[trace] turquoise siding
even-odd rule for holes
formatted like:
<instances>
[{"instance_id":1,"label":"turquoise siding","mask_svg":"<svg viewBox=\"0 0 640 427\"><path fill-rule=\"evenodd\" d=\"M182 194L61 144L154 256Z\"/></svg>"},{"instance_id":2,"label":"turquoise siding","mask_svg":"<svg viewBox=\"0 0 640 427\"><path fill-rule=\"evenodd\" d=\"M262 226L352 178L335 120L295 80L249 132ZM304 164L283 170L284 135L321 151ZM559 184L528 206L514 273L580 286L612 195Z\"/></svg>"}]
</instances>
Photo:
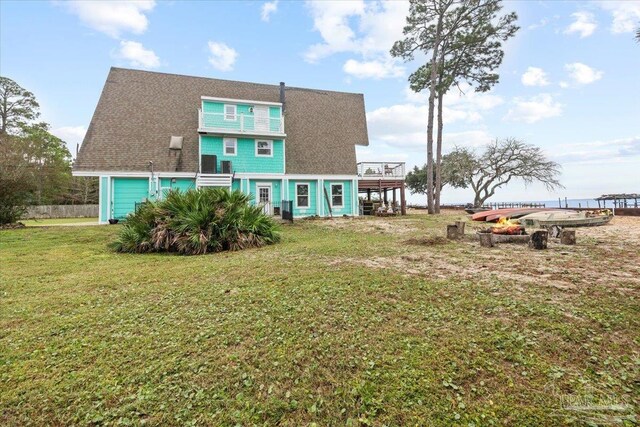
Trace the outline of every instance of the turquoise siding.
<instances>
[{"instance_id":1,"label":"turquoise siding","mask_svg":"<svg viewBox=\"0 0 640 427\"><path fill-rule=\"evenodd\" d=\"M240 190L240 180L236 179L235 178L232 182L232 190Z\"/></svg>"},{"instance_id":2,"label":"turquoise siding","mask_svg":"<svg viewBox=\"0 0 640 427\"><path fill-rule=\"evenodd\" d=\"M239 130L242 122L245 130L255 130L254 123L254 114L250 110L253 105L245 104L236 104L236 116L235 120L225 120L224 109L225 103L213 101L203 101L202 109L205 114L203 116L203 124L205 127L218 128L233 130ZM281 108L277 106L269 106L269 117L275 119L281 117ZM279 132L279 120L269 120L269 131L274 132Z\"/></svg>"},{"instance_id":3,"label":"turquoise siding","mask_svg":"<svg viewBox=\"0 0 640 427\"><path fill-rule=\"evenodd\" d=\"M161 186L162 190L165 194L170 190L178 190L184 192L190 189L195 189L195 180L190 178L175 178L175 182L172 182L172 178L161 178Z\"/></svg>"},{"instance_id":4,"label":"turquoise siding","mask_svg":"<svg viewBox=\"0 0 640 427\"><path fill-rule=\"evenodd\" d=\"M146 200L149 196L149 178L113 178L112 200L113 214L113 218L123 219L128 214L135 210L135 204Z\"/></svg>"},{"instance_id":5,"label":"turquoise siding","mask_svg":"<svg viewBox=\"0 0 640 427\"><path fill-rule=\"evenodd\" d=\"M249 138L237 138L237 155L233 156L228 156L224 155L223 141L222 137L204 135L200 137L201 150L201 154L212 155L216 155L218 163L217 167L219 171L221 167L221 161L228 160L232 162L232 170L237 173L284 173L284 144L282 140L273 140L273 157L262 157L256 156L255 139Z\"/></svg>"},{"instance_id":6,"label":"turquoise siding","mask_svg":"<svg viewBox=\"0 0 640 427\"><path fill-rule=\"evenodd\" d=\"M109 217L109 196L110 190L109 181L110 181L108 177L100 177L100 188L99 203L100 209L99 218L99 222L104 222L108 221Z\"/></svg>"},{"instance_id":7,"label":"turquoise siding","mask_svg":"<svg viewBox=\"0 0 640 427\"><path fill-rule=\"evenodd\" d=\"M318 215L317 206L317 187L318 189L317 181L295 180L289 180L289 197L288 199L293 201L293 210L294 216L309 216ZM295 187L296 183L309 183L309 208L301 208L297 207L296 193L296 189Z\"/></svg>"},{"instance_id":8,"label":"turquoise siding","mask_svg":"<svg viewBox=\"0 0 640 427\"><path fill-rule=\"evenodd\" d=\"M324 187L326 190L330 201L331 199L331 184L343 184L343 203L342 207L336 207L332 206L332 212L334 216L339 215L353 215L353 200L352 181L334 181L324 180ZM329 216L328 204L324 192L321 196L323 204L325 216Z\"/></svg>"},{"instance_id":9,"label":"turquoise siding","mask_svg":"<svg viewBox=\"0 0 640 427\"><path fill-rule=\"evenodd\" d=\"M273 204L271 205L280 206L282 198L281 187L281 180L257 180L251 179L249 192L252 197L254 205L257 203L257 193L256 186L260 183L264 183L271 184L272 190L271 199Z\"/></svg>"}]
</instances>

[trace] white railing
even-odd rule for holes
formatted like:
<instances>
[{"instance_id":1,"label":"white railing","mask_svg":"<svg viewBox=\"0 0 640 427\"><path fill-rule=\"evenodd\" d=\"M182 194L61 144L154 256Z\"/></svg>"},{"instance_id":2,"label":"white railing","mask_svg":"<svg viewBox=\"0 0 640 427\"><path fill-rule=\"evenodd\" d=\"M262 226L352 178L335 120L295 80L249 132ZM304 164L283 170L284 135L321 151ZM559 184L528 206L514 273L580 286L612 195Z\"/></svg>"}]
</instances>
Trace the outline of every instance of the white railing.
<instances>
[{"instance_id":1,"label":"white railing","mask_svg":"<svg viewBox=\"0 0 640 427\"><path fill-rule=\"evenodd\" d=\"M223 113L205 112L198 110L199 116L199 130L215 132L219 131L235 133L248 134L280 135L284 134L284 121L282 117L259 117L252 114L246 115L242 113L231 115Z\"/></svg>"},{"instance_id":2,"label":"white railing","mask_svg":"<svg viewBox=\"0 0 640 427\"><path fill-rule=\"evenodd\" d=\"M196 182L197 187L207 187L211 186L216 187L230 187L232 183L232 175L226 174L198 174Z\"/></svg>"},{"instance_id":3,"label":"white railing","mask_svg":"<svg viewBox=\"0 0 640 427\"><path fill-rule=\"evenodd\" d=\"M405 179L405 162L361 162L357 164L358 177L365 179L369 178L371 179L394 178Z\"/></svg>"}]
</instances>

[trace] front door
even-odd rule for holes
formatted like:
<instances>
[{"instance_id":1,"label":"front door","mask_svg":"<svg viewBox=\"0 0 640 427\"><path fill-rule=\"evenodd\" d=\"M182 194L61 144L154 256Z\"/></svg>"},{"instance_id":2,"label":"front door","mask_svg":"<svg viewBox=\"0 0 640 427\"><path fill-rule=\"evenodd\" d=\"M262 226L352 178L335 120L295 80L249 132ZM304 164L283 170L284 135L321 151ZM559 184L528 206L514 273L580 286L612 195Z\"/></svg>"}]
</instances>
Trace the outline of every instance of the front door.
<instances>
[{"instance_id":1,"label":"front door","mask_svg":"<svg viewBox=\"0 0 640 427\"><path fill-rule=\"evenodd\" d=\"M257 105L259 106L254 106L254 125L256 131L269 131L270 127L269 122L269 106Z\"/></svg>"},{"instance_id":2,"label":"front door","mask_svg":"<svg viewBox=\"0 0 640 427\"><path fill-rule=\"evenodd\" d=\"M268 215L272 215L271 191L271 186L267 185L262 185L258 184L257 186L258 200L258 204L263 207L264 213Z\"/></svg>"}]
</instances>

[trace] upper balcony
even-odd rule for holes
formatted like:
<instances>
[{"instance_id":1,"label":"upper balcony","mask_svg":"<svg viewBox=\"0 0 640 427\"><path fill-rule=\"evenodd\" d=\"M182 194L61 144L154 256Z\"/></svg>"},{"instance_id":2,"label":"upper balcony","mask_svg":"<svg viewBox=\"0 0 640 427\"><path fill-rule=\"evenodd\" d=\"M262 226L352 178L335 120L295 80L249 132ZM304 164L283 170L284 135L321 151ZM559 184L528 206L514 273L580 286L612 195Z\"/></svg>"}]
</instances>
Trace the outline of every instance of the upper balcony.
<instances>
[{"instance_id":1,"label":"upper balcony","mask_svg":"<svg viewBox=\"0 0 640 427\"><path fill-rule=\"evenodd\" d=\"M359 179L384 180L405 180L405 162L361 162L357 164L357 171Z\"/></svg>"},{"instance_id":2,"label":"upper balcony","mask_svg":"<svg viewBox=\"0 0 640 427\"><path fill-rule=\"evenodd\" d=\"M282 138L286 137L284 130L284 119L281 113L281 104L263 103L255 101L229 100L218 98L207 98L203 97L202 108L198 110L199 119L198 132L205 134L221 134L233 136L247 136Z\"/></svg>"}]
</instances>

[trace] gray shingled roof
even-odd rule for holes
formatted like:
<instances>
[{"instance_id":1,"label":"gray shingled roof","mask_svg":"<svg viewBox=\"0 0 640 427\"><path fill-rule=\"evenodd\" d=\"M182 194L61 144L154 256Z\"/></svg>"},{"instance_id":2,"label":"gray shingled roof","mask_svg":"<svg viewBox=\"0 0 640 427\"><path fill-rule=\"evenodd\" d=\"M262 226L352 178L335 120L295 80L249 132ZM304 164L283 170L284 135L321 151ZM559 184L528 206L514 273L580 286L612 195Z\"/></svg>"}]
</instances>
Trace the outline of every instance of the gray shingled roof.
<instances>
[{"instance_id":1,"label":"gray shingled roof","mask_svg":"<svg viewBox=\"0 0 640 427\"><path fill-rule=\"evenodd\" d=\"M198 167L198 114L201 96L205 96L273 102L279 102L279 86L116 68L111 69L74 166L76 171L148 171L148 162L153 160L155 172L196 172ZM308 174L356 174L355 145L368 145L368 139L363 95L359 94L286 87L285 94L286 167L287 173ZM184 137L182 158L178 159L169 149L169 140L172 135Z\"/></svg>"}]
</instances>

